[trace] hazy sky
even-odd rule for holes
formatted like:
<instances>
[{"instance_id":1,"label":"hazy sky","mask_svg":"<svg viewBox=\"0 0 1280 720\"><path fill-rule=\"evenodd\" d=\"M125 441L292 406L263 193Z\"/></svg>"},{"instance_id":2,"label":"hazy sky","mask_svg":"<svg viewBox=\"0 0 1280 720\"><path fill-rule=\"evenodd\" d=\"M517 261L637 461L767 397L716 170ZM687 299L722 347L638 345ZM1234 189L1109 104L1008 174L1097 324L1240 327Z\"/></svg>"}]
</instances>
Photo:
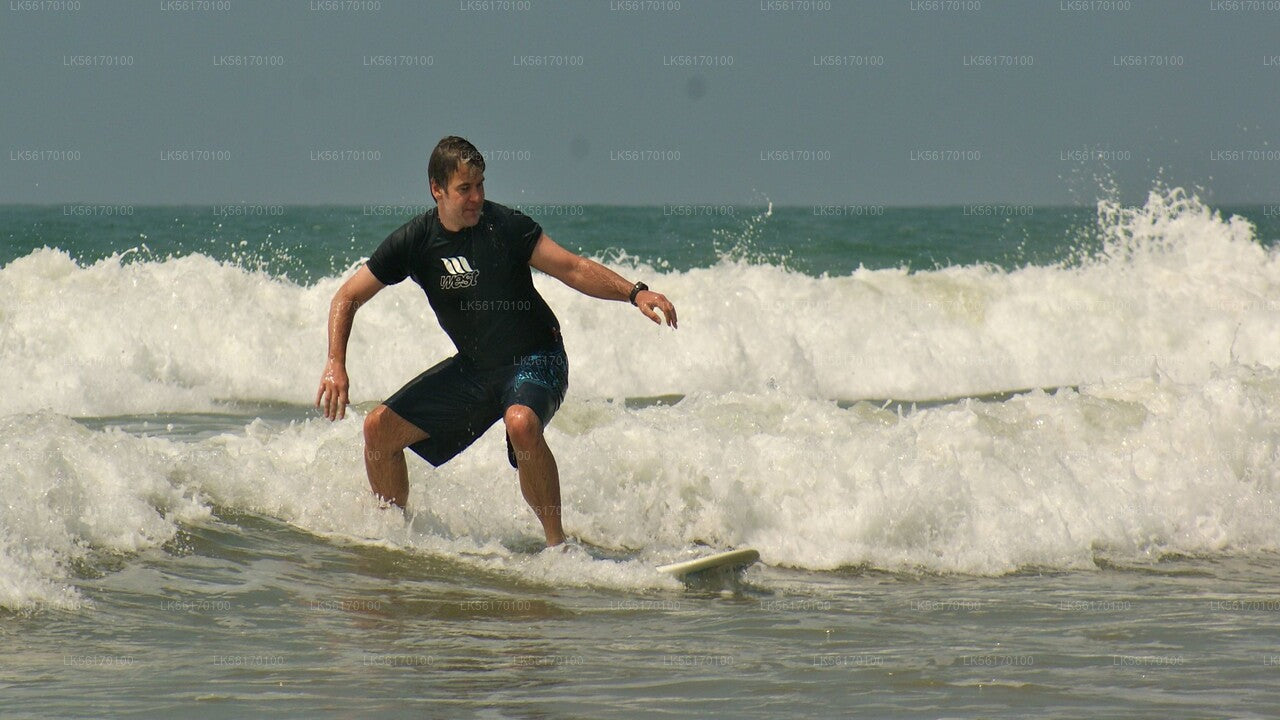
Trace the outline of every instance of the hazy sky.
<instances>
[{"instance_id":1,"label":"hazy sky","mask_svg":"<svg viewBox=\"0 0 1280 720\"><path fill-rule=\"evenodd\" d=\"M487 154L489 198L506 203L716 203L837 204L1090 203L1109 182L1128 200L1140 199L1157 181L1196 188L1212 203L1280 202L1280 0L910 0L846 1L552 0L289 0L0 0L3 164L0 203L427 203L425 159L440 136L463 134Z\"/></svg>"}]
</instances>

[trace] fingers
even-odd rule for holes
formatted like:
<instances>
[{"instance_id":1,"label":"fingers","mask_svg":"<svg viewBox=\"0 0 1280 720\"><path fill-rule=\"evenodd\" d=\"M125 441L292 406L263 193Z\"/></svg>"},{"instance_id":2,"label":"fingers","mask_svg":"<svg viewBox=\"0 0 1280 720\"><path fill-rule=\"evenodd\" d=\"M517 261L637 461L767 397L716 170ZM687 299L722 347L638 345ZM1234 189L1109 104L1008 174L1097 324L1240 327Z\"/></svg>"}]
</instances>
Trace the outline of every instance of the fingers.
<instances>
[{"instance_id":1,"label":"fingers","mask_svg":"<svg viewBox=\"0 0 1280 720\"><path fill-rule=\"evenodd\" d=\"M667 324L674 329L678 328L678 323L675 309L672 303L663 295L656 293L651 294L655 297L649 298L639 304L642 311L647 317L657 324L662 325L664 317ZM661 316L654 310L661 311Z\"/></svg>"},{"instance_id":2,"label":"fingers","mask_svg":"<svg viewBox=\"0 0 1280 720\"><path fill-rule=\"evenodd\" d=\"M656 324L662 325L662 319L654 310L655 304L647 302L640 305L640 309L645 316Z\"/></svg>"},{"instance_id":3,"label":"fingers","mask_svg":"<svg viewBox=\"0 0 1280 720\"><path fill-rule=\"evenodd\" d=\"M663 307L662 308L663 313L667 320L668 325L674 329L678 329L678 322L675 309L672 303L662 296Z\"/></svg>"},{"instance_id":4,"label":"fingers","mask_svg":"<svg viewBox=\"0 0 1280 720\"><path fill-rule=\"evenodd\" d=\"M331 420L337 420L345 418L346 394L345 389L335 383L330 389L328 407L325 415Z\"/></svg>"},{"instance_id":5,"label":"fingers","mask_svg":"<svg viewBox=\"0 0 1280 720\"><path fill-rule=\"evenodd\" d=\"M322 380L317 394L315 406L321 410L326 418L332 420L330 409L330 389L326 381Z\"/></svg>"},{"instance_id":6,"label":"fingers","mask_svg":"<svg viewBox=\"0 0 1280 720\"><path fill-rule=\"evenodd\" d=\"M346 387L342 387L333 380L326 378L321 384L317 394L316 406L322 410L326 418L330 420L339 420L345 418L345 408L349 403L348 391Z\"/></svg>"}]
</instances>

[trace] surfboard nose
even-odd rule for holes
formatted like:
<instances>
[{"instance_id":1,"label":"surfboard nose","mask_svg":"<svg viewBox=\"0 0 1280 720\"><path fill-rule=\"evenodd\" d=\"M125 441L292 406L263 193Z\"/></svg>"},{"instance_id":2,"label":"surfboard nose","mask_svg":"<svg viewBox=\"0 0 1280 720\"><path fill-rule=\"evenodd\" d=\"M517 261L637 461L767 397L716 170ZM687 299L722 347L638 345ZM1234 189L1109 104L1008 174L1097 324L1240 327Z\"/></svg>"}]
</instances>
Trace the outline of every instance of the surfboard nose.
<instances>
[{"instance_id":1,"label":"surfboard nose","mask_svg":"<svg viewBox=\"0 0 1280 720\"><path fill-rule=\"evenodd\" d=\"M719 553L695 559L659 566L656 570L681 578L691 574L719 568L736 568L747 567L759 560L759 551L749 548L743 548Z\"/></svg>"}]
</instances>

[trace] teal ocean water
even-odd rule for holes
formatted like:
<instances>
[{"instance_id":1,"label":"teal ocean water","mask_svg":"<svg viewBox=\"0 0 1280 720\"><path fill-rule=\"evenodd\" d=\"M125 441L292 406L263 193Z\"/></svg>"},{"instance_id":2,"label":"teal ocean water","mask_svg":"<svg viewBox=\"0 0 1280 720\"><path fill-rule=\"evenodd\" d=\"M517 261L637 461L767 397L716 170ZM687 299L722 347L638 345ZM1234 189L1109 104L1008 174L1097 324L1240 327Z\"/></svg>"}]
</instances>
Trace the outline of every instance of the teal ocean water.
<instances>
[{"instance_id":1,"label":"teal ocean water","mask_svg":"<svg viewBox=\"0 0 1280 720\"><path fill-rule=\"evenodd\" d=\"M361 460L361 416L452 347L411 282L386 290L358 315L350 349L353 413L331 424L310 407L324 357L325 313L334 290L378 242L423 207L145 206L0 206L0 577L0 715L7 717L432 717L451 718L848 717L1273 717L1280 700L1280 335L1279 207L1211 207L1180 189L1157 189L1142 203L1072 208L984 205L948 208L538 205L525 207L553 238L665 293L680 309L680 330L658 329L625 304L588 299L544 276L535 281L563 324L573 384L547 435L561 467L566 529L591 551L538 552L540 532L518 489L498 428L441 469L412 459L408 517L379 510L368 492ZM719 548L757 547L763 561L741 575L681 584L652 567Z\"/></svg>"}]
</instances>

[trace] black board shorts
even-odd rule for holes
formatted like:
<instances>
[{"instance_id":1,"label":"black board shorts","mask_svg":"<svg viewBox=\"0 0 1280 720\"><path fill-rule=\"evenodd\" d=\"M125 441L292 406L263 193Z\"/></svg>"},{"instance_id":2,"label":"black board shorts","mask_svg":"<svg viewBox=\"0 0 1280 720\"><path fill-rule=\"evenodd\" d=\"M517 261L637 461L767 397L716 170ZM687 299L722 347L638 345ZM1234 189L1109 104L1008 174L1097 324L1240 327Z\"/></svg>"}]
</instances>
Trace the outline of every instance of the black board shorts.
<instances>
[{"instance_id":1,"label":"black board shorts","mask_svg":"<svg viewBox=\"0 0 1280 720\"><path fill-rule=\"evenodd\" d=\"M429 435L427 439L409 446L413 451L434 466L442 465L468 447L505 414L506 409L513 405L525 405L533 410L545 428L563 400L568 386L568 362L562 346L558 345L549 349L528 354L512 364L491 368L481 368L462 355L456 355L437 364L413 379L383 403L394 412ZM507 443L509 461L514 468L518 464L509 437Z\"/></svg>"}]
</instances>

